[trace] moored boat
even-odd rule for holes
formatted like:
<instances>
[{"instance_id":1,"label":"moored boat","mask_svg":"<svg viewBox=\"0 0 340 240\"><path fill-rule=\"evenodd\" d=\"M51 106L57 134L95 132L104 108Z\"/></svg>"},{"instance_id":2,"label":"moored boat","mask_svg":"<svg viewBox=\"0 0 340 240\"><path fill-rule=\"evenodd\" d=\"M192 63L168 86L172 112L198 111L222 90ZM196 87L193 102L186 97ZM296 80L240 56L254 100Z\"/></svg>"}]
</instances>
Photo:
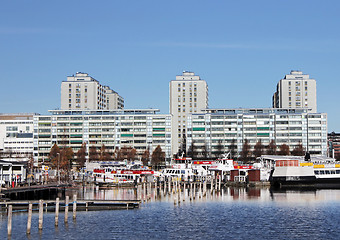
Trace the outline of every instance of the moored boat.
<instances>
[{"instance_id":1,"label":"moored boat","mask_svg":"<svg viewBox=\"0 0 340 240\"><path fill-rule=\"evenodd\" d=\"M324 188L340 188L340 164L333 159L323 156L313 156L309 158L306 158L302 156L274 156L271 158L275 160L275 164L273 168L269 179L272 186L277 187L305 186L309 187Z\"/></svg>"}]
</instances>

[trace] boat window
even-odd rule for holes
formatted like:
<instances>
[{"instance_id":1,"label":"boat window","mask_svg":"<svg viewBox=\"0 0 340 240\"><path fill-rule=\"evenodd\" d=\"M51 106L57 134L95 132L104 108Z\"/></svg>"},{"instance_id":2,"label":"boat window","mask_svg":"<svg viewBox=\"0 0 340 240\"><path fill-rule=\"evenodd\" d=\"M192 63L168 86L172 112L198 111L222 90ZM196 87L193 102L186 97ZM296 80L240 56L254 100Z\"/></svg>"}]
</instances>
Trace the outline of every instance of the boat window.
<instances>
[{"instance_id":1,"label":"boat window","mask_svg":"<svg viewBox=\"0 0 340 240\"><path fill-rule=\"evenodd\" d=\"M316 170L314 171L317 176L319 173L319 172L320 171Z\"/></svg>"},{"instance_id":2,"label":"boat window","mask_svg":"<svg viewBox=\"0 0 340 240\"><path fill-rule=\"evenodd\" d=\"M340 170L336 170L336 174L340 174Z\"/></svg>"},{"instance_id":3,"label":"boat window","mask_svg":"<svg viewBox=\"0 0 340 240\"><path fill-rule=\"evenodd\" d=\"M185 170L181 170L181 174L185 174Z\"/></svg>"},{"instance_id":4,"label":"boat window","mask_svg":"<svg viewBox=\"0 0 340 240\"><path fill-rule=\"evenodd\" d=\"M330 174L330 171L329 170L325 170L325 174Z\"/></svg>"},{"instance_id":5,"label":"boat window","mask_svg":"<svg viewBox=\"0 0 340 240\"><path fill-rule=\"evenodd\" d=\"M335 170L331 170L331 174L335 174Z\"/></svg>"},{"instance_id":6,"label":"boat window","mask_svg":"<svg viewBox=\"0 0 340 240\"><path fill-rule=\"evenodd\" d=\"M324 170L320 170L320 174L325 174Z\"/></svg>"}]
</instances>

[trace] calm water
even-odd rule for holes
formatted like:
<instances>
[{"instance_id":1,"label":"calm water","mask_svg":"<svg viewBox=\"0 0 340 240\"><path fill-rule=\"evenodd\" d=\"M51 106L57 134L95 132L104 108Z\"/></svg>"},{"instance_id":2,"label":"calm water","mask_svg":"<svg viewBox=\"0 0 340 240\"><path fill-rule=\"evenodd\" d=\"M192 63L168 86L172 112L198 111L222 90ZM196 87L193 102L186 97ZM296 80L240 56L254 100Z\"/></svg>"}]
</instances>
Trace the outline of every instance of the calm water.
<instances>
[{"instance_id":1,"label":"calm water","mask_svg":"<svg viewBox=\"0 0 340 240\"><path fill-rule=\"evenodd\" d=\"M34 212L32 220L32 233L29 239L228 239L340 239L340 190L334 190L271 192L267 189L238 189L228 188L221 194L208 195L203 198L196 197L195 201L190 201L189 197L185 195L185 201L175 205L173 196L163 195L156 200L153 191L151 201L142 204L140 208L135 210L122 210L78 212L76 222L70 216L68 226L63 223L63 214L60 215L59 228L54 228L54 213L44 213L44 228L41 234L38 230L38 214ZM144 196L129 189L93 191L93 189L87 189L78 193L80 197L103 199L139 198ZM23 213L13 214L13 230L12 239L27 239L26 234L27 214ZM0 218L0 239L7 239L7 216L3 214ZM182 193L181 197L182 201L184 197Z\"/></svg>"}]
</instances>

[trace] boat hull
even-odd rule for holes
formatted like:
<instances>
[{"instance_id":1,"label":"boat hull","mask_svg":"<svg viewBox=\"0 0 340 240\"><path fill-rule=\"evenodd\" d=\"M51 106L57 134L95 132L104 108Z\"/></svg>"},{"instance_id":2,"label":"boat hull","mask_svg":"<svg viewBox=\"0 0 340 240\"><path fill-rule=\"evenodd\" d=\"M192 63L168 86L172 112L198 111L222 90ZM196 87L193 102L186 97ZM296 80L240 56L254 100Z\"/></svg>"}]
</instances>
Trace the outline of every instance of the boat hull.
<instances>
[{"instance_id":1,"label":"boat hull","mask_svg":"<svg viewBox=\"0 0 340 240\"><path fill-rule=\"evenodd\" d=\"M340 188L340 178L317 178L314 176L307 176L291 177L287 176L289 177L272 177L270 180L271 186L278 188L283 187L306 187L325 188Z\"/></svg>"}]
</instances>

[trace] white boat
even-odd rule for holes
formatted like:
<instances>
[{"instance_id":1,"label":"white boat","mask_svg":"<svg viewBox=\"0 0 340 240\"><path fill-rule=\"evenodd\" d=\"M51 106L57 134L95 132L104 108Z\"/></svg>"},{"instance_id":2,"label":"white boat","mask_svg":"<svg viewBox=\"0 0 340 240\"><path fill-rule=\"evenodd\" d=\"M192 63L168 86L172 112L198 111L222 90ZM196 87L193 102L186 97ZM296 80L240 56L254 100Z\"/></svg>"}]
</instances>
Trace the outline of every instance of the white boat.
<instances>
[{"instance_id":1,"label":"white boat","mask_svg":"<svg viewBox=\"0 0 340 240\"><path fill-rule=\"evenodd\" d=\"M335 159L322 156L311 156L309 159L302 156L272 156L271 158L275 163L271 172L270 181L272 186L276 187L289 186L307 186L321 188L340 188L340 164Z\"/></svg>"},{"instance_id":2,"label":"white boat","mask_svg":"<svg viewBox=\"0 0 340 240\"><path fill-rule=\"evenodd\" d=\"M193 181L195 174L192 169L186 168L165 168L167 169L163 169L161 173L161 176L166 177L170 177L176 180L181 181Z\"/></svg>"},{"instance_id":3,"label":"white boat","mask_svg":"<svg viewBox=\"0 0 340 240\"><path fill-rule=\"evenodd\" d=\"M93 180L97 183L133 183L143 176L152 176L153 178L154 172L155 171L142 169L135 170L127 169L123 169L119 170L108 167L98 169L94 169L93 174Z\"/></svg>"}]
</instances>

